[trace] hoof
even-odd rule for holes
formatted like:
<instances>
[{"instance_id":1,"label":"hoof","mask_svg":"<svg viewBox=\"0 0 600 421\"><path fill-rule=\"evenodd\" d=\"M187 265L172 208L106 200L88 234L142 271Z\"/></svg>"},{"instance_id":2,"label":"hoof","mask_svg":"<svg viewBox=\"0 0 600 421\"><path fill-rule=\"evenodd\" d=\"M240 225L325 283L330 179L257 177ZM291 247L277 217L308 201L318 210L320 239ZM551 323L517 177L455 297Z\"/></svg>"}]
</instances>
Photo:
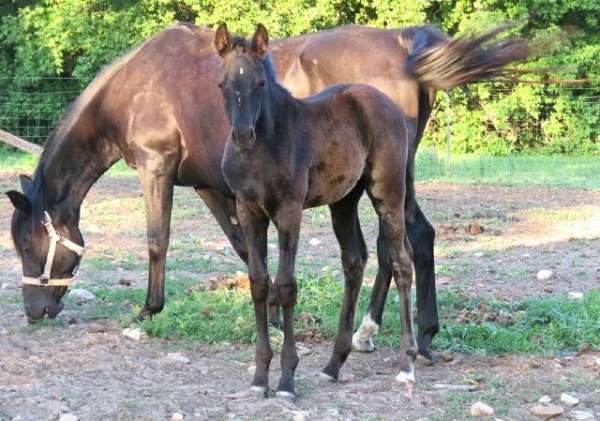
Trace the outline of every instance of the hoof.
<instances>
[{"instance_id":1,"label":"hoof","mask_svg":"<svg viewBox=\"0 0 600 421\"><path fill-rule=\"evenodd\" d=\"M375 351L375 346L371 338L368 338L368 340L361 340L358 332L353 335L352 342L352 350L356 352L370 353Z\"/></svg>"},{"instance_id":2,"label":"hoof","mask_svg":"<svg viewBox=\"0 0 600 421\"><path fill-rule=\"evenodd\" d=\"M395 380L400 383L405 384L414 384L415 382L414 369L411 367L410 371L406 372L402 371L396 376Z\"/></svg>"},{"instance_id":3,"label":"hoof","mask_svg":"<svg viewBox=\"0 0 600 421\"><path fill-rule=\"evenodd\" d=\"M330 375L324 372L319 372L318 375L321 380L324 380L328 382L335 383L337 382L337 379Z\"/></svg>"},{"instance_id":4,"label":"hoof","mask_svg":"<svg viewBox=\"0 0 600 421\"><path fill-rule=\"evenodd\" d=\"M288 391L277 391L276 393L276 397L280 398L292 403L295 402L296 398L296 394Z\"/></svg>"},{"instance_id":5,"label":"hoof","mask_svg":"<svg viewBox=\"0 0 600 421\"><path fill-rule=\"evenodd\" d=\"M255 395L256 397L263 398L267 398L267 388L263 386L251 386L251 390Z\"/></svg>"}]
</instances>

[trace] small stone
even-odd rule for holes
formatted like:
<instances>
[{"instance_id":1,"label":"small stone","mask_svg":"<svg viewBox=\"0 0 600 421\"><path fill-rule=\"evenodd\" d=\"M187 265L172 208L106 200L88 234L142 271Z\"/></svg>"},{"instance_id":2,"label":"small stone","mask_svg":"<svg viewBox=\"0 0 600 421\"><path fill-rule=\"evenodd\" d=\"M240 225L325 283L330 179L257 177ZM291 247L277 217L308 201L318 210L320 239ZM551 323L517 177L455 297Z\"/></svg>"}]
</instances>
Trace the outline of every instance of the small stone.
<instances>
[{"instance_id":1,"label":"small stone","mask_svg":"<svg viewBox=\"0 0 600 421\"><path fill-rule=\"evenodd\" d=\"M179 413L176 412L175 414L174 412L171 418L171 421L183 421L184 419L183 414Z\"/></svg>"},{"instance_id":2,"label":"small stone","mask_svg":"<svg viewBox=\"0 0 600 421\"><path fill-rule=\"evenodd\" d=\"M566 393L562 393L560 397L560 401L564 404L568 406L574 406L578 404L579 403L579 399L573 396Z\"/></svg>"},{"instance_id":3,"label":"small stone","mask_svg":"<svg viewBox=\"0 0 600 421\"><path fill-rule=\"evenodd\" d=\"M9 333L8 329L4 328L0 329L0 336L4 336L9 334Z\"/></svg>"},{"instance_id":4,"label":"small stone","mask_svg":"<svg viewBox=\"0 0 600 421\"><path fill-rule=\"evenodd\" d=\"M95 299L95 295L89 291L84 289L78 288L74 288L76 289L71 289L69 293L69 297L71 297L75 303L80 305L81 304L91 301Z\"/></svg>"},{"instance_id":5,"label":"small stone","mask_svg":"<svg viewBox=\"0 0 600 421\"><path fill-rule=\"evenodd\" d=\"M595 360L595 364L596 366L600 366L600 358L596 358Z\"/></svg>"},{"instance_id":6,"label":"small stone","mask_svg":"<svg viewBox=\"0 0 600 421\"><path fill-rule=\"evenodd\" d=\"M127 328L122 331L121 335L133 340L138 341L145 335L139 328Z\"/></svg>"},{"instance_id":7,"label":"small stone","mask_svg":"<svg viewBox=\"0 0 600 421\"><path fill-rule=\"evenodd\" d=\"M119 285L128 287L131 286L131 282L130 280L125 278L120 278L118 282Z\"/></svg>"},{"instance_id":8,"label":"small stone","mask_svg":"<svg viewBox=\"0 0 600 421\"><path fill-rule=\"evenodd\" d=\"M470 413L473 416L493 416L494 414L494 409L486 404L482 402L478 401L471 406Z\"/></svg>"},{"instance_id":9,"label":"small stone","mask_svg":"<svg viewBox=\"0 0 600 421\"><path fill-rule=\"evenodd\" d=\"M484 255L484 253L482 252L477 252L472 255L475 257L483 257Z\"/></svg>"},{"instance_id":10,"label":"small stone","mask_svg":"<svg viewBox=\"0 0 600 421\"><path fill-rule=\"evenodd\" d=\"M582 300L584 296L585 295L581 292L572 291L574 292L568 292L568 297L571 299L578 300Z\"/></svg>"},{"instance_id":11,"label":"small stone","mask_svg":"<svg viewBox=\"0 0 600 421\"><path fill-rule=\"evenodd\" d=\"M287 409L283 411L284 414L288 414L291 415L293 421L304 421L308 418L309 414L309 411L295 410L287 410Z\"/></svg>"},{"instance_id":12,"label":"small stone","mask_svg":"<svg viewBox=\"0 0 600 421\"><path fill-rule=\"evenodd\" d=\"M78 421L78 417L72 414L67 413L61 415L58 421Z\"/></svg>"},{"instance_id":13,"label":"small stone","mask_svg":"<svg viewBox=\"0 0 600 421\"><path fill-rule=\"evenodd\" d=\"M553 287L551 286L546 286L543 288L544 292L551 293L553 292Z\"/></svg>"},{"instance_id":14,"label":"small stone","mask_svg":"<svg viewBox=\"0 0 600 421\"><path fill-rule=\"evenodd\" d=\"M454 359L454 355L452 352L448 351L440 353L440 356L443 361L447 363L452 362Z\"/></svg>"},{"instance_id":15,"label":"small stone","mask_svg":"<svg viewBox=\"0 0 600 421\"><path fill-rule=\"evenodd\" d=\"M530 368L537 369L541 368L542 367L542 363L540 361L532 359L533 360L529 360L528 364Z\"/></svg>"},{"instance_id":16,"label":"small stone","mask_svg":"<svg viewBox=\"0 0 600 421\"><path fill-rule=\"evenodd\" d=\"M585 421L583 420L591 421L595 420L595 418L592 412L581 410L574 410L569 413L569 418L576 420L580 420Z\"/></svg>"},{"instance_id":17,"label":"small stone","mask_svg":"<svg viewBox=\"0 0 600 421\"><path fill-rule=\"evenodd\" d=\"M247 372L252 375L254 374L256 370L256 365L254 364L252 364L248 367Z\"/></svg>"},{"instance_id":18,"label":"small stone","mask_svg":"<svg viewBox=\"0 0 600 421\"><path fill-rule=\"evenodd\" d=\"M11 285L10 284L5 282L6 283L2 283L0 288L3 290L5 290L10 289Z\"/></svg>"},{"instance_id":19,"label":"small stone","mask_svg":"<svg viewBox=\"0 0 600 421\"><path fill-rule=\"evenodd\" d=\"M482 226L475 222L472 222L464 227L465 233L469 235L477 235L481 234L484 230Z\"/></svg>"},{"instance_id":20,"label":"small stone","mask_svg":"<svg viewBox=\"0 0 600 421\"><path fill-rule=\"evenodd\" d=\"M175 352L176 353L167 353L167 359L171 360L171 361L183 364L190 364L191 360L183 354Z\"/></svg>"},{"instance_id":21,"label":"small stone","mask_svg":"<svg viewBox=\"0 0 600 421\"><path fill-rule=\"evenodd\" d=\"M549 418L556 417L564 413L564 409L562 407L554 405L537 405L531 408L531 413L539 417L545 418Z\"/></svg>"},{"instance_id":22,"label":"small stone","mask_svg":"<svg viewBox=\"0 0 600 421\"><path fill-rule=\"evenodd\" d=\"M313 246L317 246L321 244L321 241L319 239L315 238L311 238L309 241L309 244Z\"/></svg>"},{"instance_id":23,"label":"small stone","mask_svg":"<svg viewBox=\"0 0 600 421\"><path fill-rule=\"evenodd\" d=\"M553 271L545 269L541 269L543 270L538 271L537 276L536 276L539 281L545 281L550 279L553 278L554 274Z\"/></svg>"},{"instance_id":24,"label":"small stone","mask_svg":"<svg viewBox=\"0 0 600 421\"><path fill-rule=\"evenodd\" d=\"M538 399L538 403L543 404L549 404L552 400L551 396L545 395Z\"/></svg>"}]
</instances>

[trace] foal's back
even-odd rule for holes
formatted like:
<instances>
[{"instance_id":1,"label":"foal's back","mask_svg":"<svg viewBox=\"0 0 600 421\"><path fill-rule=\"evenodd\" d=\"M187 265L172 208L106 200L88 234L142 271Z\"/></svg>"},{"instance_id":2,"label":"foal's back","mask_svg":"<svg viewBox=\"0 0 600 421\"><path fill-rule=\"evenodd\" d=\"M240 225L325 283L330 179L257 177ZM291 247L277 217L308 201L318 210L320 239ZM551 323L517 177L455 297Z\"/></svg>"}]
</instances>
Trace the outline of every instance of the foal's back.
<instances>
[{"instance_id":1,"label":"foal's back","mask_svg":"<svg viewBox=\"0 0 600 421\"><path fill-rule=\"evenodd\" d=\"M360 84L342 84L333 86L317 94L302 101L303 125L312 147L312 161L309 173L309 188L305 202L305 207L310 207L334 203L346 196L377 160L391 160L406 163L407 145L406 122L403 113L393 101L384 94L371 86Z\"/></svg>"}]
</instances>

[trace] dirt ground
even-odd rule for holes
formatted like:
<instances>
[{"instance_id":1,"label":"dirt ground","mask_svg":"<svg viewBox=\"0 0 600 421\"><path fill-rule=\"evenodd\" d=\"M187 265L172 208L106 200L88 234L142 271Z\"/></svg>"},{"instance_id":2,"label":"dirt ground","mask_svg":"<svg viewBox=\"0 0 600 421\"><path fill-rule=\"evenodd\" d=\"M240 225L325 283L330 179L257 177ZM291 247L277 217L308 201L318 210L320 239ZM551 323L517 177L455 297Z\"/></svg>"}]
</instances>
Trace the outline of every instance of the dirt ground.
<instances>
[{"instance_id":1,"label":"dirt ground","mask_svg":"<svg viewBox=\"0 0 600 421\"><path fill-rule=\"evenodd\" d=\"M23 313L19 287L20 264L13 250L9 232L11 209L6 199L0 205L0 420L57 420L63 412L77 415L81 420L118 419L166 420L178 411L187 419L333 419L467 420L470 406L479 399L495 408L497 418L517 420L538 419L529 412L541 395L548 395L565 409L565 420L585 410L600 418L600 353L587 352L576 356L536 358L518 355L484 356L454 354L451 362L441 362L434 366L417 365L417 390L412 400L404 396L402 387L394 382L396 350L384 348L370 354L352 353L337 384L324 383L315 375L327 360L332 345L307 343L297 372L299 399L293 404L273 397L262 399L253 396L230 399L230 395L248 388L254 351L250 345L224 344L210 345L187 341L144 338L139 342L123 337L117 321L88 317L87 306L67 305L60 318L69 322L61 326L28 327ZM507 300L600 288L600 192L538 187L463 186L443 184L419 184L420 203L437 229L436 253L439 288L454 287ZM83 205L81 227L88 248L77 280L80 287L103 285L118 288L119 279L126 278L139 287L146 283L146 256L143 205L137 180L132 176L107 176L94 186ZM191 276L202 282L215 274L245 269L204 207L191 189L177 189L168 277ZM313 210L305 213L298 265L313 270L339 271L339 255L326 210ZM361 220L371 253L365 281L371 280L376 270L374 250L377 223L367 201L362 201ZM16 174L0 171L0 192L16 187ZM476 385L478 389L470 392L436 389L435 384ZM581 401L572 409L558 401L561 393L569 393ZM482 235L467 235L463 226L475 222L484 227ZM550 269L556 275L547 282L535 279L539 269ZM272 365L271 386L277 385L279 360L276 354ZM166 355L175 351L188 357L190 363L175 362ZM272 234L269 250L274 255L276 238Z\"/></svg>"}]
</instances>

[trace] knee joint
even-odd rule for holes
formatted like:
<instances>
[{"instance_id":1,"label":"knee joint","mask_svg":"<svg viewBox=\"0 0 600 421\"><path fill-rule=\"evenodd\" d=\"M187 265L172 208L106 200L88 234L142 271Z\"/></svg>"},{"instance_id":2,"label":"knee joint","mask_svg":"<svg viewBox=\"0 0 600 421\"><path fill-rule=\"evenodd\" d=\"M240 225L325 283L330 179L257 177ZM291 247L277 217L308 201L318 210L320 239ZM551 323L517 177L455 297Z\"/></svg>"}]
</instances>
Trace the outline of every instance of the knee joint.
<instances>
[{"instance_id":1,"label":"knee joint","mask_svg":"<svg viewBox=\"0 0 600 421\"><path fill-rule=\"evenodd\" d=\"M278 279L276 283L276 288L277 294L280 304L284 307L290 306L296 304L297 292L297 287L295 279L291 279L281 280Z\"/></svg>"}]
</instances>

